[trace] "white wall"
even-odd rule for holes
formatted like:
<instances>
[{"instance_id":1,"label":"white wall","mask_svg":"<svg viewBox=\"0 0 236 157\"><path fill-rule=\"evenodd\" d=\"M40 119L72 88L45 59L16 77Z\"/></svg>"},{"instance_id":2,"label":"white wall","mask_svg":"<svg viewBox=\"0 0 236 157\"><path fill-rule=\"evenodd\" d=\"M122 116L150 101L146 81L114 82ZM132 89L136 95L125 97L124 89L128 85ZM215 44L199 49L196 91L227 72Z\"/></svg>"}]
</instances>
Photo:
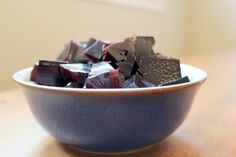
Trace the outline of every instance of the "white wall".
<instances>
[{"instance_id":1,"label":"white wall","mask_svg":"<svg viewBox=\"0 0 236 157\"><path fill-rule=\"evenodd\" d=\"M79 0L0 0L0 74L0 90L6 89L14 87L11 77L14 72L25 67L32 66L34 62L41 58L54 58L63 49L63 45L67 40L74 39L87 39L91 36L103 39L110 39L114 41L122 40L133 33L144 35L152 35L156 37L157 43L156 49L167 54L177 56L185 51L185 44L186 36L185 29L186 25L185 14L185 0L167 0L164 13L160 14L146 11L119 7L110 5L90 2Z\"/></svg>"},{"instance_id":2,"label":"white wall","mask_svg":"<svg viewBox=\"0 0 236 157\"><path fill-rule=\"evenodd\" d=\"M189 5L190 15L188 19L189 28L188 39L188 52L193 53L216 53L230 51L236 51L236 0L196 0L194 1L189 1Z\"/></svg>"}]
</instances>

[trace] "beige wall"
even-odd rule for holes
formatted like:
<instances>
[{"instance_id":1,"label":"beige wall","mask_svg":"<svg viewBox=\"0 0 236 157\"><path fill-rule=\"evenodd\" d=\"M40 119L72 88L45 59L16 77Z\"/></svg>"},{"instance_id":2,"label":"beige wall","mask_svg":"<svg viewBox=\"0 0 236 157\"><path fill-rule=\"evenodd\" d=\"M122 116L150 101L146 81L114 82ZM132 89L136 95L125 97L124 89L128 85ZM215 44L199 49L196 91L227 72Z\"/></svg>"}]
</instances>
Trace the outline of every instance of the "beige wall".
<instances>
[{"instance_id":1,"label":"beige wall","mask_svg":"<svg viewBox=\"0 0 236 157\"><path fill-rule=\"evenodd\" d=\"M190 53L216 53L230 51L236 51L236 1L234 0L197 0L193 1L188 1L188 8L190 12L190 16L188 18L189 33L188 34L188 46L187 51Z\"/></svg>"},{"instance_id":2,"label":"beige wall","mask_svg":"<svg viewBox=\"0 0 236 157\"><path fill-rule=\"evenodd\" d=\"M157 50L167 54L176 56L185 51L185 44L186 36L185 29L186 25L185 12L185 0L168 0L165 7L165 11L162 14L126 8L118 7L104 4L82 1L84 0L0 0L0 56L1 60L0 65L0 90L11 88L15 86L11 78L12 74L16 71L25 67L32 66L34 62L41 58L54 58L62 50L64 42L71 39L86 39L92 36L102 39L110 39L117 42L134 33L142 35L152 35L156 37L157 43Z\"/></svg>"}]
</instances>

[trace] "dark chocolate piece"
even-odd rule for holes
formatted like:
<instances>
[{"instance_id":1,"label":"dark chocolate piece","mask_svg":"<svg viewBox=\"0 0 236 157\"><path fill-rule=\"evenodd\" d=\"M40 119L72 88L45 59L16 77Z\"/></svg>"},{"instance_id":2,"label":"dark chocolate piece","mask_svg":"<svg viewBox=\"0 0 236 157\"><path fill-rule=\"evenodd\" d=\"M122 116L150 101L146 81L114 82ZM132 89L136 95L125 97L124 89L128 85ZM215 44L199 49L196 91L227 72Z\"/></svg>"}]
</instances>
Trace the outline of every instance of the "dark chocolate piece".
<instances>
[{"instance_id":1,"label":"dark chocolate piece","mask_svg":"<svg viewBox=\"0 0 236 157\"><path fill-rule=\"evenodd\" d=\"M57 60L65 61L69 61L70 60L71 52L71 46L73 41L71 41L66 44L64 49L57 58Z\"/></svg>"},{"instance_id":2,"label":"dark chocolate piece","mask_svg":"<svg viewBox=\"0 0 236 157\"><path fill-rule=\"evenodd\" d=\"M70 42L66 44L65 48L62 53L61 53L57 59L63 61L68 61L70 63L87 63L89 59L88 58L85 54L84 56L84 47L83 47L85 43L81 43L77 44L76 42L72 41L70 41Z\"/></svg>"},{"instance_id":3,"label":"dark chocolate piece","mask_svg":"<svg viewBox=\"0 0 236 157\"><path fill-rule=\"evenodd\" d=\"M85 47L84 52L87 56L92 57L92 59L99 60L101 59L104 53L104 50L107 45L107 44L102 41L92 38L91 37L87 44L86 49Z\"/></svg>"},{"instance_id":4,"label":"dark chocolate piece","mask_svg":"<svg viewBox=\"0 0 236 157\"><path fill-rule=\"evenodd\" d=\"M36 63L33 68L31 72L30 79L30 81L32 81L36 82L36 79L38 75L38 63Z\"/></svg>"},{"instance_id":5,"label":"dark chocolate piece","mask_svg":"<svg viewBox=\"0 0 236 157\"><path fill-rule=\"evenodd\" d=\"M124 61L126 58L128 52L133 52L134 54L134 42L130 40L125 40L125 41L117 43L112 44L105 49L105 51L109 53L116 61L117 62Z\"/></svg>"},{"instance_id":6,"label":"dark chocolate piece","mask_svg":"<svg viewBox=\"0 0 236 157\"><path fill-rule=\"evenodd\" d=\"M116 64L117 61L116 60L108 51L105 51L104 54L103 59L101 60L105 61L109 61L109 63L113 68L117 69L118 67Z\"/></svg>"},{"instance_id":7,"label":"dark chocolate piece","mask_svg":"<svg viewBox=\"0 0 236 157\"><path fill-rule=\"evenodd\" d=\"M151 37L147 36L138 36L137 38L136 36L135 47L135 53L137 57L137 59L136 57L137 61L138 65L141 61L140 60L141 58L139 57L143 57L145 58L155 56L155 53L152 48L153 48L154 44L155 44L155 40L154 38L150 36Z\"/></svg>"},{"instance_id":8,"label":"dark chocolate piece","mask_svg":"<svg viewBox=\"0 0 236 157\"><path fill-rule=\"evenodd\" d=\"M146 36L148 37L143 36L145 37L138 36L137 38L136 36L135 45L135 49L136 61L138 65L141 69L141 73L142 73L143 67L149 62L145 62L147 61L149 57L151 57L155 56L155 54L153 50L154 49L152 49L155 43L155 41L153 37L150 37Z\"/></svg>"},{"instance_id":9,"label":"dark chocolate piece","mask_svg":"<svg viewBox=\"0 0 236 157\"><path fill-rule=\"evenodd\" d=\"M181 78L180 63L181 62L177 59L160 59L155 56L151 57L149 57L142 61L142 64L138 66L140 66L140 72L142 73L143 79L156 85L159 85L164 83L173 81Z\"/></svg>"},{"instance_id":10,"label":"dark chocolate piece","mask_svg":"<svg viewBox=\"0 0 236 157\"><path fill-rule=\"evenodd\" d=\"M118 70L114 70L107 72L98 74L96 75L89 76L86 80L85 85L86 88L121 88L121 82L119 72Z\"/></svg>"},{"instance_id":11,"label":"dark chocolate piece","mask_svg":"<svg viewBox=\"0 0 236 157\"><path fill-rule=\"evenodd\" d=\"M107 61L111 61L110 65L111 64L114 68L119 68L122 73L124 74L125 78L128 78L134 74L135 74L138 68L138 65L135 60L134 49L134 42L129 38L128 37L125 41L113 44L110 45L105 51L106 51L103 60Z\"/></svg>"},{"instance_id":12,"label":"dark chocolate piece","mask_svg":"<svg viewBox=\"0 0 236 157\"><path fill-rule=\"evenodd\" d=\"M39 63L34 66L33 73L31 73L31 80L36 82L37 84L51 86L61 86L61 87L65 86L68 82L65 80L64 79L62 75L60 74L59 67L60 64L65 64L65 62L54 61L50 61L40 60Z\"/></svg>"},{"instance_id":13,"label":"dark chocolate piece","mask_svg":"<svg viewBox=\"0 0 236 157\"><path fill-rule=\"evenodd\" d=\"M190 82L189 78L187 77L189 76L186 76L182 78L174 81L162 84L161 86L174 85L183 83Z\"/></svg>"},{"instance_id":14,"label":"dark chocolate piece","mask_svg":"<svg viewBox=\"0 0 236 157\"><path fill-rule=\"evenodd\" d=\"M61 74L65 80L66 80L70 82L80 82L82 84L84 83L89 74L91 70L91 66L87 64L77 63L75 64L61 64L60 66L60 70Z\"/></svg>"},{"instance_id":15,"label":"dark chocolate piece","mask_svg":"<svg viewBox=\"0 0 236 157\"><path fill-rule=\"evenodd\" d=\"M129 52L128 53L125 60L123 61L117 62L116 64L119 68L122 73L124 74L125 78L129 78L130 77L136 73L139 67L135 60L135 57L133 53Z\"/></svg>"}]
</instances>

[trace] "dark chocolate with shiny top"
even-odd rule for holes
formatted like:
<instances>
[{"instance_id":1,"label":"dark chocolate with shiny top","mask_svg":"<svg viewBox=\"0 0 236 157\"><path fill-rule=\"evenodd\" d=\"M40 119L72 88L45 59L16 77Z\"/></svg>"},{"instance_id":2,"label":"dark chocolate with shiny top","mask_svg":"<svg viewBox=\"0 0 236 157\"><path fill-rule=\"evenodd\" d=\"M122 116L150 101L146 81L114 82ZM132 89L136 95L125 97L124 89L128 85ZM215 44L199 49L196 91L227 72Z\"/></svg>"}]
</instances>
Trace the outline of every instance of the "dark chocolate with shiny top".
<instances>
[{"instance_id":1,"label":"dark chocolate with shiny top","mask_svg":"<svg viewBox=\"0 0 236 157\"><path fill-rule=\"evenodd\" d=\"M91 57L92 61L93 60L99 61L102 57L104 55L104 51L105 47L106 47L109 45L104 42L93 38L90 38L85 49L84 50L84 54L85 54L90 57Z\"/></svg>"},{"instance_id":2,"label":"dark chocolate with shiny top","mask_svg":"<svg viewBox=\"0 0 236 157\"><path fill-rule=\"evenodd\" d=\"M75 63L77 64L61 64L59 69L60 69L61 74L65 80L66 80L70 82L77 82L84 83L89 74L91 70L91 66L87 64L79 63Z\"/></svg>"}]
</instances>

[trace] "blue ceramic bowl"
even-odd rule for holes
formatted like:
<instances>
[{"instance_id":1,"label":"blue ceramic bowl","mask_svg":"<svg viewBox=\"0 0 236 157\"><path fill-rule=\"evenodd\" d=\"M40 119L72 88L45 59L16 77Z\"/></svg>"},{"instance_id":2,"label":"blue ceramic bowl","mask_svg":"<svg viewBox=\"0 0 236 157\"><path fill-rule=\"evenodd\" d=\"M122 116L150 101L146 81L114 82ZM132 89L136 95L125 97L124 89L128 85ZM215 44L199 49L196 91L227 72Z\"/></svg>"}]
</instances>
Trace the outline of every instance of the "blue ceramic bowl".
<instances>
[{"instance_id":1,"label":"blue ceramic bowl","mask_svg":"<svg viewBox=\"0 0 236 157\"><path fill-rule=\"evenodd\" d=\"M206 73L200 69L187 65L181 64L181 71L183 76L188 75L191 81L187 83L162 87L143 88L133 89L78 89L44 86L35 84L29 80L30 73L32 68L25 69L18 72L13 76L15 81L21 86L33 114L42 127L50 134L58 140L64 143L75 146L81 149L88 151L108 153L113 152L120 152L136 150L158 142L164 139L170 135L181 125L189 111L197 90L207 77Z\"/></svg>"}]
</instances>

